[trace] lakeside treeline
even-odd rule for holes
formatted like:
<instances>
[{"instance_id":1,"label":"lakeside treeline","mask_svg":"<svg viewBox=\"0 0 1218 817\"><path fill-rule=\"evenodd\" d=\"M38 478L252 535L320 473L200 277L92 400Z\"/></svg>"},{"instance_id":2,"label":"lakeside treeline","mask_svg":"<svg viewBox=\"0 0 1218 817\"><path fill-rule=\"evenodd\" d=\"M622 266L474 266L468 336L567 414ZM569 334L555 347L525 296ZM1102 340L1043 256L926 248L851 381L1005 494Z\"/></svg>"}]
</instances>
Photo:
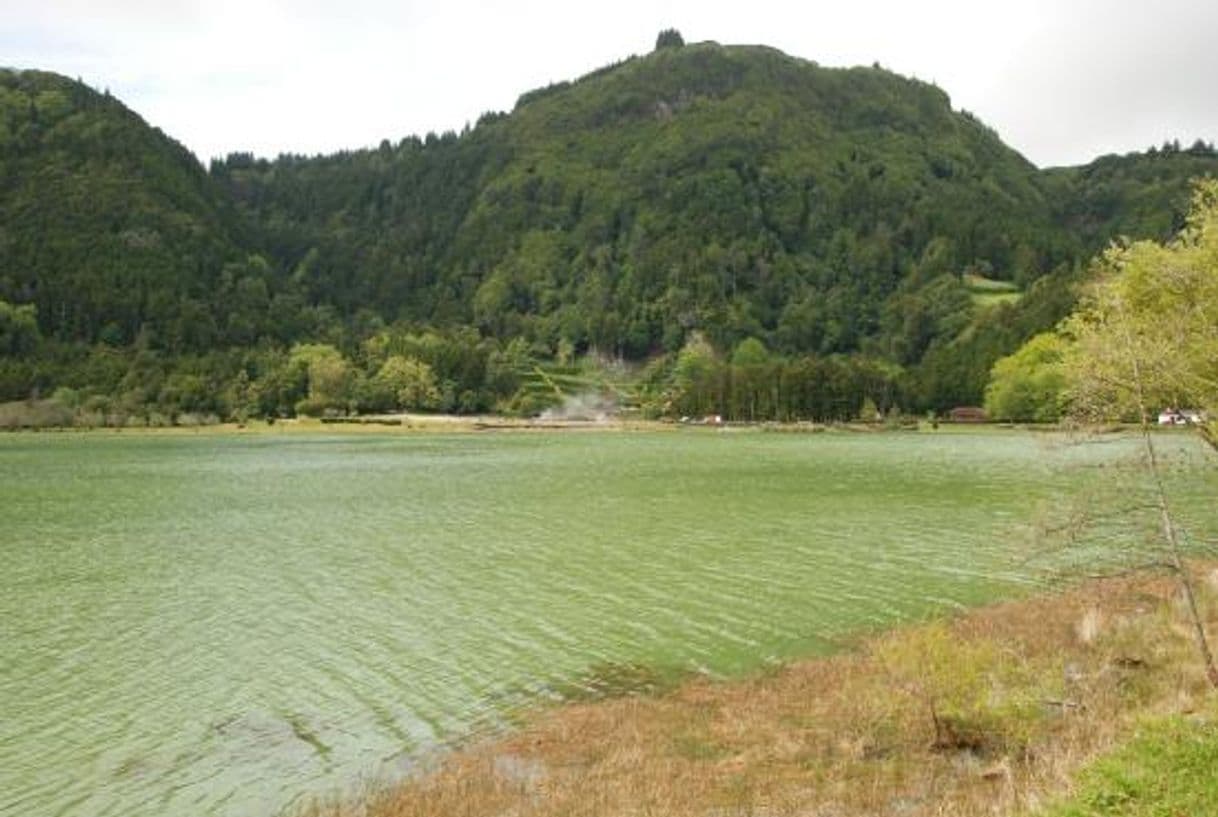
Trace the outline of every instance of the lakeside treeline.
<instances>
[{"instance_id":1,"label":"lakeside treeline","mask_svg":"<svg viewBox=\"0 0 1218 817\"><path fill-rule=\"evenodd\" d=\"M8 425L166 425L226 421L414 410L466 413L513 410L511 399L518 389L519 372L527 370L532 360L523 342L502 347L468 329L448 334L379 333L346 353L327 343L297 344L288 348L234 349L190 356L168 356L151 347L130 349L95 346L78 357L79 349L66 348L62 357L23 362L15 365L44 366L48 372L35 371L34 377L58 384L52 391L31 400L7 402L7 416L0 412L0 426Z\"/></svg>"},{"instance_id":2,"label":"lakeside treeline","mask_svg":"<svg viewBox=\"0 0 1218 817\"><path fill-rule=\"evenodd\" d=\"M328 417L396 412L493 413L525 417L562 404L564 399L590 397L609 410L625 410L646 418L717 415L732 421L847 421L900 411L906 388L903 370L881 360L841 356L788 358L770 354L756 338L740 343L729 357L720 356L706 339L695 335L680 352L626 371L617 392L608 377L614 363L589 359L561 368L519 339L503 347L468 330L451 334L378 333L349 355L328 344L299 344L287 350L245 350L169 360L148 349L132 355L113 349L95 348L82 360L65 362L65 372L52 379L62 384L46 395L0 404L0 428L72 426L166 426L307 416Z\"/></svg>"},{"instance_id":3,"label":"lakeside treeline","mask_svg":"<svg viewBox=\"0 0 1218 817\"><path fill-rule=\"evenodd\" d=\"M419 408L439 411L529 413L572 393L563 383L547 388L537 369L603 368L602 360L635 373L634 384L612 383L638 410L762 419L841 417L868 407L922 414L981 403L993 363L1071 314L1088 259L1118 234L1164 241L1186 222L1189 179L1218 172L1213 145L1175 143L1074 168L1038 170L935 86L874 67L831 69L766 48L692 44L668 36L652 52L522 96L512 111L488 113L463 131L383 142L376 148L315 157L231 155L204 168L188 151L107 94L50 72L0 71L0 402L48 401L84 417L142 422ZM706 343L718 355L696 384L685 379L681 355ZM431 339L386 355L373 348L382 337ZM764 361L737 351L763 347Z\"/></svg>"}]
</instances>

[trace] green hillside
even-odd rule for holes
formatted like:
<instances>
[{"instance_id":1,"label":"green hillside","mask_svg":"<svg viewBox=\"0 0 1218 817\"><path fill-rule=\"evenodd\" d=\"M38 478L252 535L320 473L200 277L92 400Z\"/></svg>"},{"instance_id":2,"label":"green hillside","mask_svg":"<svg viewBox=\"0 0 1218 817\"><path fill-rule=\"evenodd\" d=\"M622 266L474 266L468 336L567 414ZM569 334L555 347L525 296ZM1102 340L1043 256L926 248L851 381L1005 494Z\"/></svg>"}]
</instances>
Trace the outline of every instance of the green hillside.
<instances>
[{"instance_id":1,"label":"green hillside","mask_svg":"<svg viewBox=\"0 0 1218 817\"><path fill-rule=\"evenodd\" d=\"M1100 159L1085 167L1039 171L935 86L875 68L830 69L763 47L671 44L658 50L522 96L511 113L489 113L463 132L383 142L377 149L267 160L237 153L204 170L186 150L110 97L71 80L37 71L0 71L0 401L63 387L123 406L232 413L238 403L253 413L392 408L399 393L426 407L473 411L511 405L525 410L588 386L579 378L555 390L541 376L557 357L642 362L655 405L670 405L676 352L703 337L724 362L747 343L803 372L853 371L850 404L867 396L921 411L978 402L991 363L1069 312L1080 266L1116 234L1161 238L1170 233L1187 206L1189 178L1218 171L1218 159L1206 144ZM380 368L402 355L426 363L436 383L406 390ZM646 402L638 383L614 383L628 405ZM400 378L421 371L396 361L387 369ZM883 400L866 387L882 369Z\"/></svg>"},{"instance_id":2,"label":"green hillside","mask_svg":"<svg viewBox=\"0 0 1218 817\"><path fill-rule=\"evenodd\" d=\"M976 267L997 277L1025 282L1079 251L1069 237L1053 229L1036 170L972 117L952 110L946 93L876 68L828 69L768 49L707 43L655 52L522 97L510 116L486 115L474 130L316 160L284 159L269 163L238 157L212 167L253 221L264 226L271 251L285 266L307 265L311 297L350 311L374 303L382 319L471 323L496 336L523 336L551 345L561 340L633 358L679 348L690 329L703 330L725 349L752 335L786 352L850 353L882 333L883 303L903 286L914 291L938 276Z\"/></svg>"},{"instance_id":3,"label":"green hillside","mask_svg":"<svg viewBox=\"0 0 1218 817\"><path fill-rule=\"evenodd\" d=\"M1190 148L1183 149L1176 143L1169 143L1143 153L1104 156L1082 167L1046 169L1043 175L1055 202L1054 219L1061 228L1080 238L1088 248L1096 249L1118 235L1163 241L1172 237L1183 225L1190 202L1190 190L1181 180L1215 175L1218 171L1218 161L1213 146L1197 140Z\"/></svg>"},{"instance_id":4,"label":"green hillside","mask_svg":"<svg viewBox=\"0 0 1218 817\"><path fill-rule=\"evenodd\" d=\"M156 334L161 342L173 348L214 343L216 335L210 326L225 294L219 285L225 264L240 257L239 247L250 239L238 229L233 209L189 152L110 97L59 76L43 72L0 70L0 299L36 305L43 333L61 340L131 344L142 329Z\"/></svg>"}]
</instances>

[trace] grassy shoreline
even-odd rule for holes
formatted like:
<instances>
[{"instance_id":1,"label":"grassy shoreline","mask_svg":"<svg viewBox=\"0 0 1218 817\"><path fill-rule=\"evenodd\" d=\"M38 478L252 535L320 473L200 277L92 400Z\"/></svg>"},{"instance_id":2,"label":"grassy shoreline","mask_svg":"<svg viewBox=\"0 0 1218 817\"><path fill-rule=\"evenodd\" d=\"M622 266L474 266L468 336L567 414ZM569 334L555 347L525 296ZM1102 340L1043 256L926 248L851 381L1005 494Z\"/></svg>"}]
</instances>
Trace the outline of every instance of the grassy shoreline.
<instances>
[{"instance_id":1,"label":"grassy shoreline","mask_svg":"<svg viewBox=\"0 0 1218 817\"><path fill-rule=\"evenodd\" d=\"M142 426L117 426L87 425L3 428L0 433L21 434L178 435L275 435L333 433L363 434L367 433L400 434L437 432L454 433L493 431L599 431L668 430L678 427L672 422L636 419L613 419L602 421L562 420L534 420L495 415L404 414L389 416L372 416L334 419L298 418L281 419L271 423L261 420L252 420L245 423L227 422L190 425Z\"/></svg>"},{"instance_id":2,"label":"grassy shoreline","mask_svg":"<svg viewBox=\"0 0 1218 817\"><path fill-rule=\"evenodd\" d=\"M500 815L797 815L1152 814L1169 791L1177 804L1217 794L1218 784L1204 776L1175 786L1129 784L1113 795L1113 778L1139 780L1140 739L1158 747L1166 735L1201 730L1196 749L1204 757L1218 748L1204 737L1218 730L1218 707L1193 654L1170 577L1141 574L1080 584L869 637L841 654L799 661L739 681L692 678L672 688L640 682L631 692L591 701L573 701L523 714L515 731L483 739L439 757L416 777L372 788L353 798L312 804L299 813L308 817L395 817ZM1218 569L1212 563L1196 566L1209 627L1218 630ZM1110 795L1120 797L1121 810L1105 811Z\"/></svg>"},{"instance_id":3,"label":"grassy shoreline","mask_svg":"<svg viewBox=\"0 0 1218 817\"><path fill-rule=\"evenodd\" d=\"M649 431L821 433L903 433L965 434L1019 432L1107 434L1138 431L1136 424L1107 424L1083 428L1064 424L960 423L920 421L916 424L894 426L881 423L738 422L710 425L682 423L669 419L645 419L633 417L613 417L600 420L521 418L501 415L401 414L329 419L305 418L281 419L271 423L261 420L251 420L245 423L227 422L191 425L141 426L82 425L0 428L0 433L45 435L167 435L172 436L223 435L360 434L377 433L386 434L514 432ZM1186 428L1155 428L1155 434L1188 434L1196 431Z\"/></svg>"}]
</instances>

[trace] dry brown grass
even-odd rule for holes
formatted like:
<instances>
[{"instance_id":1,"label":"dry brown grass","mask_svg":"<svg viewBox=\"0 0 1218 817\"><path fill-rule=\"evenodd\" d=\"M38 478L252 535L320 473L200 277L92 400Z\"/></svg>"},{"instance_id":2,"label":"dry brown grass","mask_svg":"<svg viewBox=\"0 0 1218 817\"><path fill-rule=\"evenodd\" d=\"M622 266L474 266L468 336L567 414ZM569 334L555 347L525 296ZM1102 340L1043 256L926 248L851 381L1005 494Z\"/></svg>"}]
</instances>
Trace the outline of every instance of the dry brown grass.
<instances>
[{"instance_id":1,"label":"dry brown grass","mask_svg":"<svg viewBox=\"0 0 1218 817\"><path fill-rule=\"evenodd\" d=\"M469 817L491 815L522 817L627 817L693 815L835 815L970 815L1023 813L1066 788L1078 766L1123 738L1141 713L1190 710L1206 691L1169 578L1143 576L1094 582L1065 592L978 610L952 620L908 628L870 640L848 654L796 663L776 672L737 682L691 680L672 692L562 705L535 713L520 730L452 753L430 774L402 781L345 804L312 807L311 817ZM1218 627L1218 592L1207 582L1206 611L1211 627Z\"/></svg>"}]
</instances>

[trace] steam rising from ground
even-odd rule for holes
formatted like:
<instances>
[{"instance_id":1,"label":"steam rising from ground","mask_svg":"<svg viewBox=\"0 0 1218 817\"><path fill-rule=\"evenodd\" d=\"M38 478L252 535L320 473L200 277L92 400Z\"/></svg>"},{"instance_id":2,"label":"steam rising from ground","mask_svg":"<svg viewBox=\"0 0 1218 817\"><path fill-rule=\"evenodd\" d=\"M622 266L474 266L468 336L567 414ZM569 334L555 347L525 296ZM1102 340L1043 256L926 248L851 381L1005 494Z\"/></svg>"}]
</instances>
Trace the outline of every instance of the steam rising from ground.
<instances>
[{"instance_id":1,"label":"steam rising from ground","mask_svg":"<svg viewBox=\"0 0 1218 817\"><path fill-rule=\"evenodd\" d=\"M617 401L613 396L597 392L585 392L567 397L561 405L547 409L538 417L542 421L587 421L604 422L616 415L618 408Z\"/></svg>"}]
</instances>

